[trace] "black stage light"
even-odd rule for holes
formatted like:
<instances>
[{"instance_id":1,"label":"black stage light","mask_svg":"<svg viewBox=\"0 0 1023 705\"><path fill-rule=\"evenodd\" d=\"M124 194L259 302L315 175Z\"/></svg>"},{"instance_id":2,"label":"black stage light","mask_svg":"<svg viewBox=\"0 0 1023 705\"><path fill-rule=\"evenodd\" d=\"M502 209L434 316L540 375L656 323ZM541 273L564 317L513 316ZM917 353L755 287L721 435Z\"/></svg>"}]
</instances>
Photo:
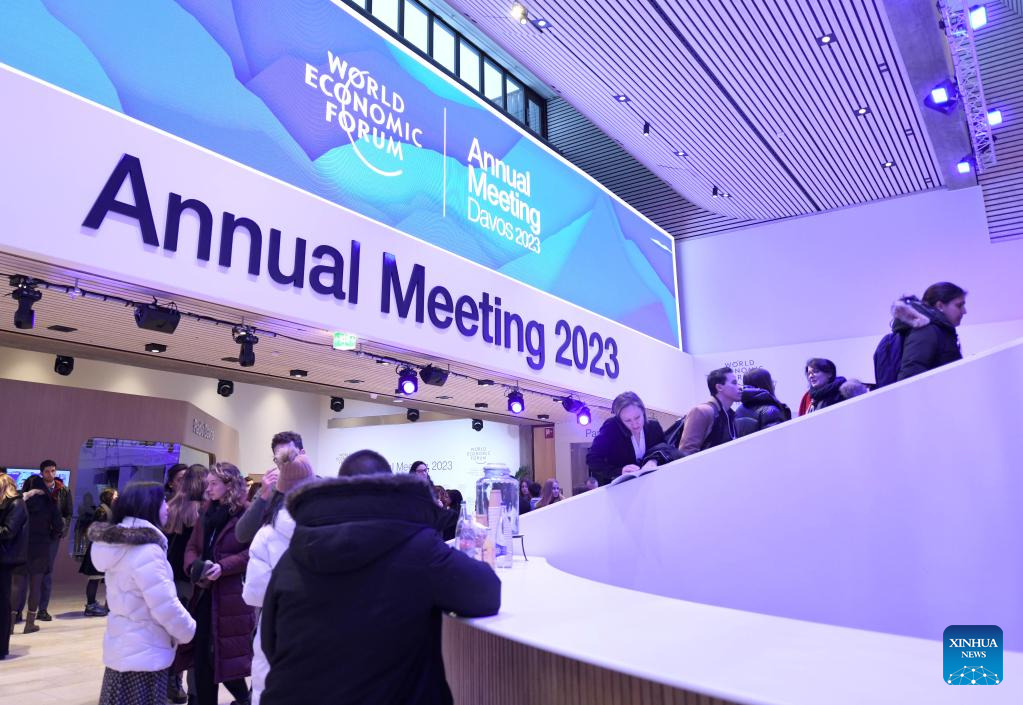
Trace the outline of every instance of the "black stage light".
<instances>
[{"instance_id":1,"label":"black stage light","mask_svg":"<svg viewBox=\"0 0 1023 705\"><path fill-rule=\"evenodd\" d=\"M339 412L343 411L345 404L345 400L340 397L331 397L330 404L330 409L334 412Z\"/></svg>"},{"instance_id":2,"label":"black stage light","mask_svg":"<svg viewBox=\"0 0 1023 705\"><path fill-rule=\"evenodd\" d=\"M39 301L42 296L41 292L36 288L34 282L24 277L11 277L11 284L17 287L10 295L18 302L17 309L14 315L14 326L19 329L33 329L35 313L32 308L35 302Z\"/></svg>"},{"instance_id":3,"label":"black stage light","mask_svg":"<svg viewBox=\"0 0 1023 705\"><path fill-rule=\"evenodd\" d=\"M180 313L175 307L161 307L154 302L145 304L141 303L135 304L134 316L137 326L143 329L170 334L174 333L180 321Z\"/></svg>"},{"instance_id":4,"label":"black stage light","mask_svg":"<svg viewBox=\"0 0 1023 705\"><path fill-rule=\"evenodd\" d=\"M68 376L74 371L74 357L58 355L55 360L54 367L55 372L63 376Z\"/></svg>"},{"instance_id":5,"label":"black stage light","mask_svg":"<svg viewBox=\"0 0 1023 705\"><path fill-rule=\"evenodd\" d=\"M411 408L407 410L406 416L408 421L413 422L417 421L420 417L420 413L418 409Z\"/></svg>"},{"instance_id":6,"label":"black stage light","mask_svg":"<svg viewBox=\"0 0 1023 705\"><path fill-rule=\"evenodd\" d=\"M446 383L450 371L441 369L432 365L428 365L419 371L419 376L424 384L436 386L442 386Z\"/></svg>"},{"instance_id":7,"label":"black stage light","mask_svg":"<svg viewBox=\"0 0 1023 705\"><path fill-rule=\"evenodd\" d=\"M308 375L308 371L300 369L291 369L289 375L293 378L306 378Z\"/></svg>"},{"instance_id":8,"label":"black stage light","mask_svg":"<svg viewBox=\"0 0 1023 705\"><path fill-rule=\"evenodd\" d=\"M473 430L478 432L482 431L483 427L483 420L475 418L471 421Z\"/></svg>"},{"instance_id":9,"label":"black stage light","mask_svg":"<svg viewBox=\"0 0 1023 705\"><path fill-rule=\"evenodd\" d=\"M577 413L583 405L581 401L570 397L566 397L561 400L561 403L566 412L573 413Z\"/></svg>"},{"instance_id":10,"label":"black stage light","mask_svg":"<svg viewBox=\"0 0 1023 705\"><path fill-rule=\"evenodd\" d=\"M508 411L514 414L519 414L523 412L525 408L524 398L521 392L517 389L510 392L507 396L507 405Z\"/></svg>"},{"instance_id":11,"label":"black stage light","mask_svg":"<svg viewBox=\"0 0 1023 705\"><path fill-rule=\"evenodd\" d=\"M590 410L587 406L582 406L577 413L577 423L583 426L587 426L591 423L592 418Z\"/></svg>"},{"instance_id":12,"label":"black stage light","mask_svg":"<svg viewBox=\"0 0 1023 705\"><path fill-rule=\"evenodd\" d=\"M398 371L398 386L397 391L402 394L408 396L415 394L418 390L418 380L416 371L407 365Z\"/></svg>"},{"instance_id":13,"label":"black stage light","mask_svg":"<svg viewBox=\"0 0 1023 705\"><path fill-rule=\"evenodd\" d=\"M251 367L255 365L254 345L258 343L259 339L253 333L251 328L246 327L236 326L233 330L234 341L240 345L240 351L238 357L238 362L241 367Z\"/></svg>"},{"instance_id":14,"label":"black stage light","mask_svg":"<svg viewBox=\"0 0 1023 705\"><path fill-rule=\"evenodd\" d=\"M234 385L232 381L228 380L218 380L217 387L217 393L225 398L231 396L234 390Z\"/></svg>"},{"instance_id":15,"label":"black stage light","mask_svg":"<svg viewBox=\"0 0 1023 705\"><path fill-rule=\"evenodd\" d=\"M147 343L144 348L147 352L154 353L162 353L167 350L167 346L162 344L156 343Z\"/></svg>"}]
</instances>

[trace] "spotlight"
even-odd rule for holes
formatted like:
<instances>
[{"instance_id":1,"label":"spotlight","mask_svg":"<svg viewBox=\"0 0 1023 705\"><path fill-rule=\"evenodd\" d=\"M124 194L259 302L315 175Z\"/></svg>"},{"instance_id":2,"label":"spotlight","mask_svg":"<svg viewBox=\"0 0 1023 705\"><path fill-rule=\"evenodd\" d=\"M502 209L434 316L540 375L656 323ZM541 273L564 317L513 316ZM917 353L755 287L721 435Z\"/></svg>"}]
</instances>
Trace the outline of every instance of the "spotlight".
<instances>
[{"instance_id":1,"label":"spotlight","mask_svg":"<svg viewBox=\"0 0 1023 705\"><path fill-rule=\"evenodd\" d=\"M957 163L956 167L958 173L963 174L967 174L971 172L972 168L970 160L970 157L965 157Z\"/></svg>"},{"instance_id":2,"label":"spotlight","mask_svg":"<svg viewBox=\"0 0 1023 705\"><path fill-rule=\"evenodd\" d=\"M626 103L630 101L629 97L623 94L617 94L613 96L616 101L620 103Z\"/></svg>"},{"instance_id":3,"label":"spotlight","mask_svg":"<svg viewBox=\"0 0 1023 705\"><path fill-rule=\"evenodd\" d=\"M987 118L989 126L994 126L1002 124L1003 120L1001 111L997 109L996 110L992 110L987 113Z\"/></svg>"},{"instance_id":4,"label":"spotlight","mask_svg":"<svg viewBox=\"0 0 1023 705\"><path fill-rule=\"evenodd\" d=\"M217 381L217 393L221 396L226 398L231 396L234 390L234 383L229 380L221 380L223 379Z\"/></svg>"},{"instance_id":5,"label":"spotlight","mask_svg":"<svg viewBox=\"0 0 1023 705\"><path fill-rule=\"evenodd\" d=\"M331 397L330 402L330 407L331 411L335 412L339 412L343 411L345 404L345 400L340 397Z\"/></svg>"},{"instance_id":6,"label":"spotlight","mask_svg":"<svg viewBox=\"0 0 1023 705\"><path fill-rule=\"evenodd\" d=\"M299 369L292 369L289 373L290 376L294 378L304 378L308 376L308 371Z\"/></svg>"},{"instance_id":7,"label":"spotlight","mask_svg":"<svg viewBox=\"0 0 1023 705\"><path fill-rule=\"evenodd\" d=\"M534 25L541 30L546 29L552 26L552 24L549 20L541 19L532 20Z\"/></svg>"},{"instance_id":8,"label":"spotlight","mask_svg":"<svg viewBox=\"0 0 1023 705\"><path fill-rule=\"evenodd\" d=\"M396 391L407 396L415 394L418 390L418 380L416 371L412 368L407 366L398 371L398 387Z\"/></svg>"},{"instance_id":9,"label":"spotlight","mask_svg":"<svg viewBox=\"0 0 1023 705\"><path fill-rule=\"evenodd\" d=\"M579 425L586 426L590 425L591 419L591 412L587 406L582 406L577 415L577 421Z\"/></svg>"},{"instance_id":10,"label":"spotlight","mask_svg":"<svg viewBox=\"0 0 1023 705\"><path fill-rule=\"evenodd\" d=\"M685 151L680 149L677 149L672 152L676 155L674 156L683 157L687 157L688 155Z\"/></svg>"},{"instance_id":11,"label":"spotlight","mask_svg":"<svg viewBox=\"0 0 1023 705\"><path fill-rule=\"evenodd\" d=\"M721 194L721 192L719 188L715 185L712 189L712 197L714 198L718 198Z\"/></svg>"},{"instance_id":12,"label":"spotlight","mask_svg":"<svg viewBox=\"0 0 1023 705\"><path fill-rule=\"evenodd\" d=\"M836 41L836 37L834 33L827 33L817 38L819 45L824 46L830 45Z\"/></svg>"},{"instance_id":13,"label":"spotlight","mask_svg":"<svg viewBox=\"0 0 1023 705\"><path fill-rule=\"evenodd\" d=\"M10 295L18 302L17 309L14 315L14 326L19 329L33 329L35 314L32 308L35 302L39 301L42 296L41 292L35 288L35 284L32 280L19 276L13 276L10 281L12 285L17 287Z\"/></svg>"},{"instance_id":14,"label":"spotlight","mask_svg":"<svg viewBox=\"0 0 1023 705\"><path fill-rule=\"evenodd\" d=\"M521 392L517 389L508 393L507 398L507 407L510 412L514 414L519 414L523 412L525 408L524 398Z\"/></svg>"},{"instance_id":15,"label":"spotlight","mask_svg":"<svg viewBox=\"0 0 1023 705\"><path fill-rule=\"evenodd\" d=\"M567 413L576 413L583 407L583 403L579 400L575 399L570 396L561 400L561 404Z\"/></svg>"},{"instance_id":16,"label":"spotlight","mask_svg":"<svg viewBox=\"0 0 1023 705\"><path fill-rule=\"evenodd\" d=\"M473 430L478 432L482 431L484 425L482 420L477 418L473 418L471 423Z\"/></svg>"},{"instance_id":17,"label":"spotlight","mask_svg":"<svg viewBox=\"0 0 1023 705\"><path fill-rule=\"evenodd\" d=\"M856 108L855 114L860 117L867 116L870 112L869 108L865 107Z\"/></svg>"},{"instance_id":18,"label":"spotlight","mask_svg":"<svg viewBox=\"0 0 1023 705\"><path fill-rule=\"evenodd\" d=\"M549 420L550 417L549 414L538 414L537 418L542 421Z\"/></svg>"},{"instance_id":19,"label":"spotlight","mask_svg":"<svg viewBox=\"0 0 1023 705\"><path fill-rule=\"evenodd\" d=\"M255 365L254 345L258 343L259 339L253 333L251 328L240 326L235 326L232 332L235 342L240 345L240 351L238 357L238 364L242 367L251 367Z\"/></svg>"},{"instance_id":20,"label":"spotlight","mask_svg":"<svg viewBox=\"0 0 1023 705\"><path fill-rule=\"evenodd\" d=\"M985 6L981 5L970 7L969 16L970 27L973 29L978 29L986 25L988 20Z\"/></svg>"},{"instance_id":21,"label":"spotlight","mask_svg":"<svg viewBox=\"0 0 1023 705\"><path fill-rule=\"evenodd\" d=\"M162 344L156 343L147 343L144 348L147 352L154 353L162 353L167 350L167 346Z\"/></svg>"},{"instance_id":22,"label":"spotlight","mask_svg":"<svg viewBox=\"0 0 1023 705\"><path fill-rule=\"evenodd\" d=\"M649 137L650 133L651 127L649 122L645 122L643 128L643 136L645 137Z\"/></svg>"},{"instance_id":23,"label":"spotlight","mask_svg":"<svg viewBox=\"0 0 1023 705\"><path fill-rule=\"evenodd\" d=\"M419 375L421 381L425 384L436 386L442 386L446 383L450 371L441 369L432 365L428 365L421 369Z\"/></svg>"},{"instance_id":24,"label":"spotlight","mask_svg":"<svg viewBox=\"0 0 1023 705\"><path fill-rule=\"evenodd\" d=\"M511 16L521 24L526 24L528 21L528 13L525 7L520 3L514 3L511 8L510 12Z\"/></svg>"},{"instance_id":25,"label":"spotlight","mask_svg":"<svg viewBox=\"0 0 1023 705\"><path fill-rule=\"evenodd\" d=\"M893 161L889 160L880 165L884 168L889 169L893 167L894 167L895 163Z\"/></svg>"},{"instance_id":26,"label":"spotlight","mask_svg":"<svg viewBox=\"0 0 1023 705\"><path fill-rule=\"evenodd\" d=\"M420 413L418 409L411 408L407 410L406 417L409 422L416 422L420 417Z\"/></svg>"},{"instance_id":27,"label":"spotlight","mask_svg":"<svg viewBox=\"0 0 1023 705\"><path fill-rule=\"evenodd\" d=\"M928 107L942 113L948 114L954 111L956 107L959 95L957 85L949 79L945 79L940 83L933 87L924 100L924 104Z\"/></svg>"},{"instance_id":28,"label":"spotlight","mask_svg":"<svg viewBox=\"0 0 1023 705\"><path fill-rule=\"evenodd\" d=\"M55 360L54 367L54 371L58 374L64 376L68 376L73 372L74 366L74 358L69 356L64 356L58 355Z\"/></svg>"},{"instance_id":29,"label":"spotlight","mask_svg":"<svg viewBox=\"0 0 1023 705\"><path fill-rule=\"evenodd\" d=\"M135 304L134 316L137 326L143 329L170 334L174 333L180 321L180 313L175 307L162 307L154 303L148 304Z\"/></svg>"}]
</instances>

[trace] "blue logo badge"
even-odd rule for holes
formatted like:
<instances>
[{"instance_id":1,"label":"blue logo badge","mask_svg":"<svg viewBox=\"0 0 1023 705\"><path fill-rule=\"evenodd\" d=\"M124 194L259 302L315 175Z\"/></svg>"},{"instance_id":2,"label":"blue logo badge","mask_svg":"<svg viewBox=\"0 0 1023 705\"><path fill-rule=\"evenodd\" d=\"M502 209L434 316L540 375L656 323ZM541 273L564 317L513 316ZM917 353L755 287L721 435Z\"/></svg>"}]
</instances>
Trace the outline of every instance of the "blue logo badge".
<instances>
[{"instance_id":1,"label":"blue logo badge","mask_svg":"<svg viewBox=\"0 0 1023 705\"><path fill-rule=\"evenodd\" d=\"M943 635L944 667L943 678L947 684L958 685L995 685L1000 683L1003 677L1003 653L1002 649L1003 633L997 625L953 625L946 628Z\"/></svg>"}]
</instances>

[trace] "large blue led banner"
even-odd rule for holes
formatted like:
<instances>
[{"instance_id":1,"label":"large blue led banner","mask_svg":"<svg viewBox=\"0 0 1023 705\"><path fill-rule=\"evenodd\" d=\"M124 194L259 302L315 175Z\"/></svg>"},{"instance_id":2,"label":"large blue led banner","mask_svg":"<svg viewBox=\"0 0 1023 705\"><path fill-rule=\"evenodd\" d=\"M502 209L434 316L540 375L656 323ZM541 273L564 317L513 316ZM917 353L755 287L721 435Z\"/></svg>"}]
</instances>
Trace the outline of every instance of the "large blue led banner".
<instances>
[{"instance_id":1,"label":"large blue led banner","mask_svg":"<svg viewBox=\"0 0 1023 705\"><path fill-rule=\"evenodd\" d=\"M0 61L242 163L673 346L679 345L672 239L504 117L344 6L324 0L148 0L139 3L110 0L22 0L0 3Z\"/></svg>"}]
</instances>

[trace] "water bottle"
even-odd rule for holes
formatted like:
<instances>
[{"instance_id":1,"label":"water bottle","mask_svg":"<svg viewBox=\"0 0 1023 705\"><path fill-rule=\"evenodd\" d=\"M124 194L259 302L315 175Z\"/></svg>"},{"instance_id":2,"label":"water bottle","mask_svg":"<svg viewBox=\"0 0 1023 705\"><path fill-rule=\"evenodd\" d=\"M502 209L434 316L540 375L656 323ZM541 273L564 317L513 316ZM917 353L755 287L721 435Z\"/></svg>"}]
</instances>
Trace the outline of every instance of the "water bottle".
<instances>
[{"instance_id":1,"label":"water bottle","mask_svg":"<svg viewBox=\"0 0 1023 705\"><path fill-rule=\"evenodd\" d=\"M457 524L456 531L456 544L459 551L477 560L481 559L477 538L478 534L478 528L473 518L468 511L468 502L463 502L460 509L460 517Z\"/></svg>"}]
</instances>

